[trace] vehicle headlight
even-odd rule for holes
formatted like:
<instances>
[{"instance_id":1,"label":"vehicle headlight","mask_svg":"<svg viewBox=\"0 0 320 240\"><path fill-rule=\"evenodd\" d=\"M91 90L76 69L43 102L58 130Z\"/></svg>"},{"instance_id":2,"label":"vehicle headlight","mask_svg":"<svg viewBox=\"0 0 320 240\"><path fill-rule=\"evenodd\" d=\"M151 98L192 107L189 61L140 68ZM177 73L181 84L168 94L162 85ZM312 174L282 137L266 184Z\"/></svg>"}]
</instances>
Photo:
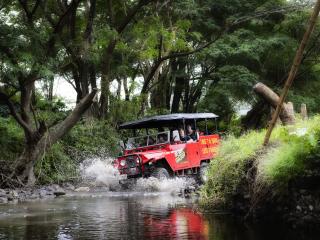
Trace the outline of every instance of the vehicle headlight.
<instances>
[{"instance_id":1,"label":"vehicle headlight","mask_svg":"<svg viewBox=\"0 0 320 240\"><path fill-rule=\"evenodd\" d=\"M126 165L126 159L125 161L124 159L120 161L120 164L122 167Z\"/></svg>"}]
</instances>

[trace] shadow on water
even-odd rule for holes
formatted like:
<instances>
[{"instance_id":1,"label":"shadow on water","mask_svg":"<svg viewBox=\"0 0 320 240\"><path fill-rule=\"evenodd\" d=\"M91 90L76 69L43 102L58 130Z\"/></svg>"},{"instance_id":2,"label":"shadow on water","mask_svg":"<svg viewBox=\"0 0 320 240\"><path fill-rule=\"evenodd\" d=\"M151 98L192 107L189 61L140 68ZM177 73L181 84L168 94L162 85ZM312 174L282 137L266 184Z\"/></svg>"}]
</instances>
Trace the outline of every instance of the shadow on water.
<instances>
[{"instance_id":1,"label":"shadow on water","mask_svg":"<svg viewBox=\"0 0 320 240\"><path fill-rule=\"evenodd\" d=\"M14 205L0 205L0 239L212 239L216 240L225 239L259 239L303 239L302 236L282 228L278 225L274 226L270 225L252 226L241 224L230 215L202 214L196 210L196 205L193 200L181 198L164 193L148 193L140 192L120 193L105 192L92 195L88 194L82 194L51 200L26 203ZM317 239L312 237L304 239Z\"/></svg>"}]
</instances>

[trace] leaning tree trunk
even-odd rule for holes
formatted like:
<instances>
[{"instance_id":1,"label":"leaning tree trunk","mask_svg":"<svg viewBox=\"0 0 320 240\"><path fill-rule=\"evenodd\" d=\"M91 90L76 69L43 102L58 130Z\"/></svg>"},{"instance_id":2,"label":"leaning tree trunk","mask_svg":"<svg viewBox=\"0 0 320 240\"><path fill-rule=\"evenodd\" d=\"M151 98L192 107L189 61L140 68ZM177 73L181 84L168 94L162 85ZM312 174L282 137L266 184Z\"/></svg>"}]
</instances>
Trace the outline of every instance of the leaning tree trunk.
<instances>
[{"instance_id":1,"label":"leaning tree trunk","mask_svg":"<svg viewBox=\"0 0 320 240\"><path fill-rule=\"evenodd\" d=\"M257 83L253 88L255 92L256 93L260 96L274 108L276 108L277 105L280 99L280 97L266 85L262 83ZM282 107L282 110L279 117L280 117L281 122L285 125L287 125L294 124L295 120L294 114L293 107L292 103L284 103Z\"/></svg>"},{"instance_id":2,"label":"leaning tree trunk","mask_svg":"<svg viewBox=\"0 0 320 240\"><path fill-rule=\"evenodd\" d=\"M34 172L34 166L37 160L41 158L45 152L45 142L41 139L38 143L34 144L26 144L26 145L22 153L18 159L17 164L15 167L14 173L17 177L18 181L22 184L26 183L28 186L32 186L36 183L36 178Z\"/></svg>"},{"instance_id":3,"label":"leaning tree trunk","mask_svg":"<svg viewBox=\"0 0 320 240\"><path fill-rule=\"evenodd\" d=\"M50 128L41 128L36 132L33 133L33 137L29 139L26 144L24 151L18 159L15 167L13 175L17 177L18 181L22 183L27 183L28 186L33 186L36 180L34 173L34 167L37 161L49 150L51 146L55 143L71 130L71 129L80 119L83 114L91 105L96 94L97 90L95 89L82 99L76 106L73 111L69 114L67 118L61 122Z\"/></svg>"}]
</instances>

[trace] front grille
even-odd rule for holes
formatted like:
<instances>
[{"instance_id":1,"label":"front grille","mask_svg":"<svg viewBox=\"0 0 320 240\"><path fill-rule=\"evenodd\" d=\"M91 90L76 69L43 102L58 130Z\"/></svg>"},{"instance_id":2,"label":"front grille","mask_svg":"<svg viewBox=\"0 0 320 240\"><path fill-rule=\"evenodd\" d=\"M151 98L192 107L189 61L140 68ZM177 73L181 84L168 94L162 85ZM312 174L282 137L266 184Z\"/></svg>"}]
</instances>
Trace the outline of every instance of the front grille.
<instances>
[{"instance_id":1,"label":"front grille","mask_svg":"<svg viewBox=\"0 0 320 240\"><path fill-rule=\"evenodd\" d=\"M126 159L127 167L129 168L133 168L137 166L136 160L137 158L133 156L128 157Z\"/></svg>"},{"instance_id":2,"label":"front grille","mask_svg":"<svg viewBox=\"0 0 320 240\"><path fill-rule=\"evenodd\" d=\"M126 163L125 166L120 166L119 168L120 174L127 174L128 177L138 176L140 173L141 175L140 160L139 156L135 155L130 155L132 156L127 156L125 159ZM124 160L123 158L122 160Z\"/></svg>"}]
</instances>

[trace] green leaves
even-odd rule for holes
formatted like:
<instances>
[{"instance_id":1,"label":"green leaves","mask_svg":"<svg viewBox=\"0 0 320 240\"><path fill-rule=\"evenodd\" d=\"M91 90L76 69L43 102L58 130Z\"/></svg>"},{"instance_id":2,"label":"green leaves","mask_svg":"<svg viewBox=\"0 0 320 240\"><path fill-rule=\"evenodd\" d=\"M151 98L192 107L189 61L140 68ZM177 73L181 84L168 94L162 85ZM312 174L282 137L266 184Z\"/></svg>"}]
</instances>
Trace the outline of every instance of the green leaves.
<instances>
[{"instance_id":1,"label":"green leaves","mask_svg":"<svg viewBox=\"0 0 320 240\"><path fill-rule=\"evenodd\" d=\"M249 101L249 103L251 98L252 100L251 88L259 79L257 75L251 72L245 67L240 65L230 66L227 65L219 69L216 75L219 80L218 87L229 93L231 95L238 100L242 100Z\"/></svg>"}]
</instances>

